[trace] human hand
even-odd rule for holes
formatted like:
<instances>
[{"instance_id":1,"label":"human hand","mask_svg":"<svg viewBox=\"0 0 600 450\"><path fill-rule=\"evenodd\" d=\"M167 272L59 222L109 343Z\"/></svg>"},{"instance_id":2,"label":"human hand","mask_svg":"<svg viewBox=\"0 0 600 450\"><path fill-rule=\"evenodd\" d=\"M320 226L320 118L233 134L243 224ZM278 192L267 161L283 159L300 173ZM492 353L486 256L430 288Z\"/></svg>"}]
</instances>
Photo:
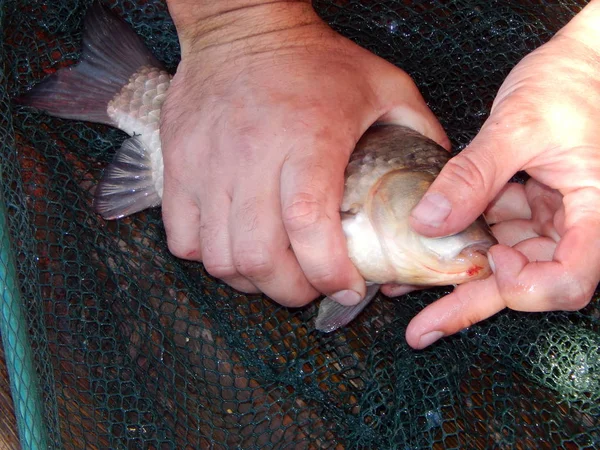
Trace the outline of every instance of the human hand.
<instances>
[{"instance_id":1,"label":"human hand","mask_svg":"<svg viewBox=\"0 0 600 450\"><path fill-rule=\"evenodd\" d=\"M417 232L430 236L448 235L463 229L489 206L486 213L500 244L489 249L495 275L487 279L460 285L449 295L428 306L411 321L406 332L407 341L413 348L424 348L439 339L487 318L507 307L521 311L577 310L588 304L600 279L600 95L600 1L594 0L549 42L527 56L510 73L496 97L490 116L472 143L446 166L419 205L412 211L411 224ZM532 177L525 186L505 183L519 170L524 170Z\"/></svg>"},{"instance_id":2,"label":"human hand","mask_svg":"<svg viewBox=\"0 0 600 450\"><path fill-rule=\"evenodd\" d=\"M262 292L281 304L299 307L323 293L347 304L357 303L365 294L365 283L349 259L338 213L344 184L344 171L355 144L370 125L379 120L409 126L448 148L446 135L407 74L334 32L318 18L308 2L277 2L220 13L210 11L205 20L195 21L189 17L189 9L178 10L173 0L169 4L181 40L182 58L163 107L161 131L165 168L163 215L170 251L180 258L202 261L209 273L243 292ZM219 2L196 2L210 4L217 9Z\"/></svg>"}]
</instances>

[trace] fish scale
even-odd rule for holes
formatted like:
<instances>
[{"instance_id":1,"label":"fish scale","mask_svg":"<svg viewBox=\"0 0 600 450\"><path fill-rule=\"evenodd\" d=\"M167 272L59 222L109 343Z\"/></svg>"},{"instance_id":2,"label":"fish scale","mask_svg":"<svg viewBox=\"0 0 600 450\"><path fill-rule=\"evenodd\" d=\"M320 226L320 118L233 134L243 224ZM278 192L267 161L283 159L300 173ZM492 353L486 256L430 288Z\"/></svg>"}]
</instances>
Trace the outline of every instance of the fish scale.
<instances>
[{"instance_id":1,"label":"fish scale","mask_svg":"<svg viewBox=\"0 0 600 450\"><path fill-rule=\"evenodd\" d=\"M346 179L344 195L341 208L342 212L352 209L353 204L363 202L372 184L383 175L392 170L422 170L435 176L439 173L450 157L448 152L432 141L424 140L422 135L404 126L401 133L390 129L382 129L377 133L372 133L368 140L359 141L349 160L345 175ZM395 139L394 145L390 146L389 139Z\"/></svg>"},{"instance_id":2,"label":"fish scale","mask_svg":"<svg viewBox=\"0 0 600 450\"><path fill-rule=\"evenodd\" d=\"M158 196L162 198L163 190L163 161L159 127L160 121L160 112L173 76L163 70L155 67L145 66L131 76L130 80L122 89L108 104L107 113L115 126L131 136L137 136L148 150L151 160L151 166L156 169L152 171L153 183Z\"/></svg>"},{"instance_id":3,"label":"fish scale","mask_svg":"<svg viewBox=\"0 0 600 450\"><path fill-rule=\"evenodd\" d=\"M485 252L496 242L482 217L459 234L435 239L417 235L409 225L410 213L449 158L449 153L433 141L409 128L397 125L374 125L362 136L351 156L345 175L345 186L340 212L349 256L368 286L364 297L358 305L344 307L328 297L321 302L315 327L323 331L331 331L350 322L374 297L382 284L429 286L458 284L488 276L491 272ZM124 142L107 168L95 191L95 209L107 220L120 218L161 204L163 189L163 159L160 138L160 112L172 79L129 27L96 2L86 14L82 59L75 67L59 70L18 100L22 104L36 107L58 117L99 122L115 126L132 136ZM115 74L106 74L111 67Z\"/></svg>"}]
</instances>

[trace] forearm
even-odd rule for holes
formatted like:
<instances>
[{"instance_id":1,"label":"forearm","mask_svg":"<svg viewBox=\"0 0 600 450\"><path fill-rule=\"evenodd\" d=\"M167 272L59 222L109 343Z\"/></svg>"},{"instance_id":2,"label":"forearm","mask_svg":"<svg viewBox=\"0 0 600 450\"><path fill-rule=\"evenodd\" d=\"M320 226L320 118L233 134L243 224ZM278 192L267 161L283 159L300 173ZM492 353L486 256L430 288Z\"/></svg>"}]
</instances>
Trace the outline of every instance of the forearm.
<instances>
[{"instance_id":1,"label":"forearm","mask_svg":"<svg viewBox=\"0 0 600 450\"><path fill-rule=\"evenodd\" d=\"M254 7L259 7L268 4L303 3L311 3L310 0L216 0L167 0L171 15L181 20L200 20L240 10L247 10Z\"/></svg>"},{"instance_id":2,"label":"forearm","mask_svg":"<svg viewBox=\"0 0 600 450\"><path fill-rule=\"evenodd\" d=\"M167 0L169 11L176 26L181 43L183 53L191 40L196 48L202 48L217 44L225 44L261 34L312 23L318 20L309 0Z\"/></svg>"},{"instance_id":3,"label":"forearm","mask_svg":"<svg viewBox=\"0 0 600 450\"><path fill-rule=\"evenodd\" d=\"M558 33L563 35L568 36L581 42L592 49L600 53L600 0L593 0Z\"/></svg>"}]
</instances>

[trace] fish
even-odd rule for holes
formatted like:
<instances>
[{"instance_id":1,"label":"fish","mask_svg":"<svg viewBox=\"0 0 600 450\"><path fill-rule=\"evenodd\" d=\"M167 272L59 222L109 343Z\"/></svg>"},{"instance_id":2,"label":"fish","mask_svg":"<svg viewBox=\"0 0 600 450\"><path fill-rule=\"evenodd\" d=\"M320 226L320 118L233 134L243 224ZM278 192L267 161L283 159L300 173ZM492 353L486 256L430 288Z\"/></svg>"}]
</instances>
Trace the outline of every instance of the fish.
<instances>
[{"instance_id":1,"label":"fish","mask_svg":"<svg viewBox=\"0 0 600 450\"><path fill-rule=\"evenodd\" d=\"M451 154L429 138L407 127L389 124L375 124L362 135L350 157L345 173L345 185L340 211L342 228L346 238L349 257L367 283L366 296L356 306L344 306L327 297L321 301L315 323L316 330L331 332L350 323L374 298L382 285L395 284L419 287L454 285L485 278L492 273L486 254L488 249L497 242L482 215L462 232L440 238L431 238L418 235L409 225L410 213L449 159ZM160 137L160 114L172 76L154 56L131 27L99 2L94 2L85 15L81 57L77 64L58 70L15 100L17 104L35 108L55 117L100 123L118 128L132 137L125 140L104 172L94 192L94 210L106 220L116 220L146 209L160 206L163 190L163 160Z\"/></svg>"},{"instance_id":2,"label":"fish","mask_svg":"<svg viewBox=\"0 0 600 450\"><path fill-rule=\"evenodd\" d=\"M357 143L345 171L345 186L340 210L342 227L345 235L350 259L366 281L366 296L356 306L343 306L327 296L320 304L315 327L323 332L331 332L353 320L377 294L381 285L395 284L408 286L412 288L453 285L486 278L492 273L486 253L497 241L482 215L464 230L456 234L439 238L424 237L415 232L408 223L411 212L450 158L450 153L435 142L414 130L400 125L379 124L369 128Z\"/></svg>"},{"instance_id":3,"label":"fish","mask_svg":"<svg viewBox=\"0 0 600 450\"><path fill-rule=\"evenodd\" d=\"M35 108L55 117L99 123L118 128L132 137L125 140L106 170L94 193L94 210L107 220L119 219L146 209L160 206L163 188L163 162L159 129L161 109L173 77L154 56L131 27L99 2L94 2L87 10L84 20L81 57L77 64L60 69L14 100L16 104Z\"/></svg>"}]
</instances>

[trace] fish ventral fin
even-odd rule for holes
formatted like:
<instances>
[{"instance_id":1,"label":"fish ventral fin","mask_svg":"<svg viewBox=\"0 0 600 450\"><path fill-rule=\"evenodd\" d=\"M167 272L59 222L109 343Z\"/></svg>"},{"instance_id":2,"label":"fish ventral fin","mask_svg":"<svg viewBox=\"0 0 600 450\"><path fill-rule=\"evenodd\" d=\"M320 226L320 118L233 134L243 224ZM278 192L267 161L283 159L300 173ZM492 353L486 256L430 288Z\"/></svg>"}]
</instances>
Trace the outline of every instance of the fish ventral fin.
<instances>
[{"instance_id":1,"label":"fish ventral fin","mask_svg":"<svg viewBox=\"0 0 600 450\"><path fill-rule=\"evenodd\" d=\"M148 208L159 206L161 202L161 198L156 190L152 172L152 164L150 156L144 145L137 137L126 139L115 155L112 162L107 168L95 192L94 208L103 218L109 220L121 218Z\"/></svg>"},{"instance_id":2,"label":"fish ventral fin","mask_svg":"<svg viewBox=\"0 0 600 450\"><path fill-rule=\"evenodd\" d=\"M353 306L345 306L340 304L329 297L327 297L321 302L317 316L315 325L318 331L329 333L349 323L360 314L376 295L379 290L380 286L376 284L367 286L366 295L359 303Z\"/></svg>"},{"instance_id":3,"label":"fish ventral fin","mask_svg":"<svg viewBox=\"0 0 600 450\"><path fill-rule=\"evenodd\" d=\"M162 68L161 63L154 57L128 24L113 14L97 1L87 11L85 19L81 59L76 65L61 69L45 79L22 96L15 98L15 103L40 109L50 115L63 118L88 121L114 125L107 113L107 105L137 71L143 66L153 66Z\"/></svg>"}]
</instances>

